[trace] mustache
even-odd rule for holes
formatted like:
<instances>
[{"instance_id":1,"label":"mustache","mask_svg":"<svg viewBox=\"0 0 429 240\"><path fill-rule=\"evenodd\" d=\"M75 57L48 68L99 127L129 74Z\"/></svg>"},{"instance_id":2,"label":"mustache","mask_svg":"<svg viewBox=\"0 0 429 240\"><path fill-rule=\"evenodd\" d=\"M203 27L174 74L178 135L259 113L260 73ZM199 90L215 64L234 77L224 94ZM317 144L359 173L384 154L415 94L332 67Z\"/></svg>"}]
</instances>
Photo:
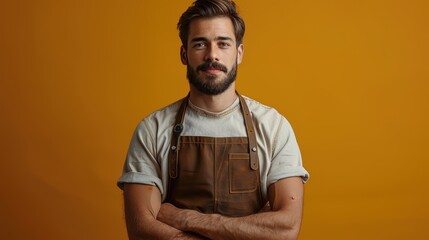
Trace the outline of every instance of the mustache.
<instances>
[{"instance_id":1,"label":"mustache","mask_svg":"<svg viewBox=\"0 0 429 240\"><path fill-rule=\"evenodd\" d=\"M221 64L217 62L205 62L197 67L197 71L203 71L209 68L213 68L224 72L226 73L227 71L227 67L222 64Z\"/></svg>"}]
</instances>

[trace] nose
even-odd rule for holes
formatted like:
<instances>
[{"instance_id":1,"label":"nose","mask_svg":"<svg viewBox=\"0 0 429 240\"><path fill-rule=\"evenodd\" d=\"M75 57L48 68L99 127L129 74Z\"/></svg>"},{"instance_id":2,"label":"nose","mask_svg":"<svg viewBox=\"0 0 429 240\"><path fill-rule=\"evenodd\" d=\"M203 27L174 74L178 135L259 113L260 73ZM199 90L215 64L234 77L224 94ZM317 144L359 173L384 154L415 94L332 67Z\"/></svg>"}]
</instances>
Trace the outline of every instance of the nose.
<instances>
[{"instance_id":1,"label":"nose","mask_svg":"<svg viewBox=\"0 0 429 240\"><path fill-rule=\"evenodd\" d=\"M219 61L218 54L218 49L216 45L217 44L210 44L207 48L207 50L205 60L208 61Z\"/></svg>"}]
</instances>

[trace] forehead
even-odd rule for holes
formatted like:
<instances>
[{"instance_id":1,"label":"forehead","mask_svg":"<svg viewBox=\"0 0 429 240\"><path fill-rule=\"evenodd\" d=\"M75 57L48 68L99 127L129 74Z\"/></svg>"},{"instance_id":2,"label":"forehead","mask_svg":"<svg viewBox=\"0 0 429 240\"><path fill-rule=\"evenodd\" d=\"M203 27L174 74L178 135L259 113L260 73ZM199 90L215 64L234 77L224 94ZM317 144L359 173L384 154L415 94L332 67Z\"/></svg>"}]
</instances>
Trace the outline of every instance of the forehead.
<instances>
[{"instance_id":1,"label":"forehead","mask_svg":"<svg viewBox=\"0 0 429 240\"><path fill-rule=\"evenodd\" d=\"M224 37L229 37L235 41L234 27L232 22L229 17L214 17L212 18L200 18L192 20L189 26L189 31L188 40L198 37L203 37L209 39L214 39L221 36Z\"/></svg>"}]
</instances>

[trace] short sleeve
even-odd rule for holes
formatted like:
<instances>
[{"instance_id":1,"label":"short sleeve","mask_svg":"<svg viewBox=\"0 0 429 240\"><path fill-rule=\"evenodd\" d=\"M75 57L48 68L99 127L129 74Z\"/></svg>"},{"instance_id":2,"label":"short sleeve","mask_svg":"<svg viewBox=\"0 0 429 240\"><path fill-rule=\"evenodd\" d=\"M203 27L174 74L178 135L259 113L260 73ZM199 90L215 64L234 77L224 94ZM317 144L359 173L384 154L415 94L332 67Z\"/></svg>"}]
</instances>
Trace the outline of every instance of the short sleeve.
<instances>
[{"instance_id":1,"label":"short sleeve","mask_svg":"<svg viewBox=\"0 0 429 240\"><path fill-rule=\"evenodd\" d=\"M303 166L302 161L300 150L292 128L289 122L283 117L281 117L278 128L273 141L273 146L271 166L270 167L267 178L267 186L280 180L289 177L294 177L298 176L302 177L304 184L309 178L309 173L305 170Z\"/></svg>"},{"instance_id":2,"label":"short sleeve","mask_svg":"<svg viewBox=\"0 0 429 240\"><path fill-rule=\"evenodd\" d=\"M118 187L122 189L125 183L134 183L152 185L156 185L162 194L163 192L163 185L161 179L161 168L159 163L156 158L156 142L154 136L153 131L147 121L147 118L138 125L133 134L129 147L126 159L124 165L122 175L117 183Z\"/></svg>"}]
</instances>

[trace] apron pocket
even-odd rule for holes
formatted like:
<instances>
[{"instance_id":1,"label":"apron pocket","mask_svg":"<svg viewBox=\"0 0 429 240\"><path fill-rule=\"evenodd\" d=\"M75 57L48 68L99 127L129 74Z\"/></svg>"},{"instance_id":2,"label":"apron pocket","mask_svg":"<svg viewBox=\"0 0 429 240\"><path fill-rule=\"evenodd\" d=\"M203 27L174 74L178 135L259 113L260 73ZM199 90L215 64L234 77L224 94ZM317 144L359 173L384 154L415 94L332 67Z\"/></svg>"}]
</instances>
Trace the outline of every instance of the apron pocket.
<instances>
[{"instance_id":1,"label":"apron pocket","mask_svg":"<svg viewBox=\"0 0 429 240\"><path fill-rule=\"evenodd\" d=\"M249 153L229 153L229 173L230 193L243 193L254 192L257 188L257 183L258 179L256 171L250 168L250 157Z\"/></svg>"}]
</instances>

